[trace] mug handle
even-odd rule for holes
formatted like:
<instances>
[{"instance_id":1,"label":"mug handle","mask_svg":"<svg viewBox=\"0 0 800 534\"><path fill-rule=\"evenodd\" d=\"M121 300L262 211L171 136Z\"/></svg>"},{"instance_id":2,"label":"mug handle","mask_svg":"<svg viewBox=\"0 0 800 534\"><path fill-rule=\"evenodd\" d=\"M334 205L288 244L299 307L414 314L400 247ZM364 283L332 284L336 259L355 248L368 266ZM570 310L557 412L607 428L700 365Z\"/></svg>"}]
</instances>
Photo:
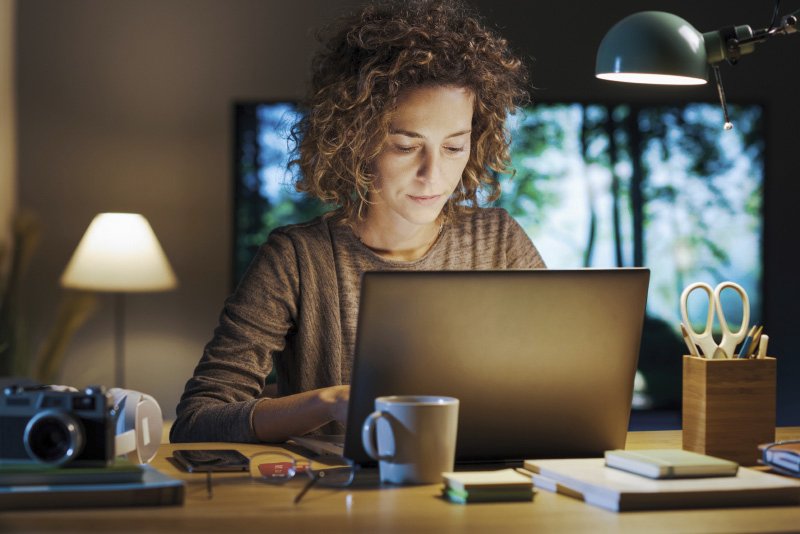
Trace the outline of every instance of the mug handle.
<instances>
[{"instance_id":1,"label":"mug handle","mask_svg":"<svg viewBox=\"0 0 800 534\"><path fill-rule=\"evenodd\" d=\"M368 455L375 460L391 460L394 455L380 455L378 452L376 442L376 422L385 415L379 411L375 411L366 418L362 427L362 443L365 450Z\"/></svg>"}]
</instances>

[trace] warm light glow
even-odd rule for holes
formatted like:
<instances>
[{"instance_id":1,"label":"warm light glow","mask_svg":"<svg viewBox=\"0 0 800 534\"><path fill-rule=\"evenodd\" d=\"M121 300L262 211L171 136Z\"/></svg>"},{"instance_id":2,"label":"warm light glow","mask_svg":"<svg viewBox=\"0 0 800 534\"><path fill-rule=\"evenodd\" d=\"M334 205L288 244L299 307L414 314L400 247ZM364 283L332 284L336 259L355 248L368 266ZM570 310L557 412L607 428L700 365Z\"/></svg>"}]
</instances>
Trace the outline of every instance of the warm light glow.
<instances>
[{"instance_id":1,"label":"warm light glow","mask_svg":"<svg viewBox=\"0 0 800 534\"><path fill-rule=\"evenodd\" d=\"M169 290L177 285L176 277L148 221L140 214L120 213L102 213L94 218L81 240L61 278L61 285L70 288L97 291L129 292Z\"/></svg>"},{"instance_id":2,"label":"warm light glow","mask_svg":"<svg viewBox=\"0 0 800 534\"><path fill-rule=\"evenodd\" d=\"M619 82L644 84L665 85L700 85L705 84L708 82L701 78L672 75L645 73L628 73L613 72L609 73L599 73L595 76L601 79Z\"/></svg>"}]
</instances>

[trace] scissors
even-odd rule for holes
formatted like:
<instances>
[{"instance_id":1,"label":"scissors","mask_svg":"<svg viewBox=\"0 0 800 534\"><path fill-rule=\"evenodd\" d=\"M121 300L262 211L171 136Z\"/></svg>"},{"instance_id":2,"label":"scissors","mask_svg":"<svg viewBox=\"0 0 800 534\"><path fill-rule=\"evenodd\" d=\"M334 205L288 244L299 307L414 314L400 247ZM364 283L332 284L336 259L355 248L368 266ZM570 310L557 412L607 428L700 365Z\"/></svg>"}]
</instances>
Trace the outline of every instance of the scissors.
<instances>
[{"instance_id":1,"label":"scissors","mask_svg":"<svg viewBox=\"0 0 800 534\"><path fill-rule=\"evenodd\" d=\"M709 284L702 282L698 282L691 284L684 289L681 295L680 303L682 318L690 340L699 347L705 357L715 359L735 357L735 346L745 338L750 318L750 308L748 295L741 286L731 281L720 282L713 290ZM690 294L698 288L706 292L708 296L708 310L705 329L698 333L692 327L688 316L687 305ZM739 331L731 332L723 311L720 298L721 292L726 288L731 288L739 295L742 301L742 321ZM718 344L712 336L713 323L715 314L718 316L722 337Z\"/></svg>"}]
</instances>

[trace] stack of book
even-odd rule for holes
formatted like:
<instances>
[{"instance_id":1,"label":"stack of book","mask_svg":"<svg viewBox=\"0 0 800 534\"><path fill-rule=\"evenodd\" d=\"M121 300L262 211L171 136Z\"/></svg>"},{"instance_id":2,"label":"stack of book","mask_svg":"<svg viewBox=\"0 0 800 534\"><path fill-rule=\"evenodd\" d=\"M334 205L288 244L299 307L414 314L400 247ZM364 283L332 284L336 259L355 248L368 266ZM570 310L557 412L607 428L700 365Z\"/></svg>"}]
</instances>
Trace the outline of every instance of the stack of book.
<instances>
[{"instance_id":1,"label":"stack of book","mask_svg":"<svg viewBox=\"0 0 800 534\"><path fill-rule=\"evenodd\" d=\"M106 467L51 467L38 464L16 465L0 465L0 510L13 510L118 506L175 505L184 502L184 482L165 475L148 465L138 465L119 457L112 466Z\"/></svg>"},{"instance_id":2,"label":"stack of book","mask_svg":"<svg viewBox=\"0 0 800 534\"><path fill-rule=\"evenodd\" d=\"M501 470L489 471L471 471L442 473L445 485L442 491L443 497L453 502L463 504L479 502L518 501L531 501L534 493L531 478L521 474L510 468Z\"/></svg>"},{"instance_id":3,"label":"stack of book","mask_svg":"<svg viewBox=\"0 0 800 534\"><path fill-rule=\"evenodd\" d=\"M589 504L613 511L743 506L800 505L800 482L789 478L741 467L733 475L692 478L651 478L616 468L608 467L603 458L586 458L582 459L557 459L525 460L525 469L533 473L533 482L537 488L559 493L583 500Z\"/></svg>"}]
</instances>

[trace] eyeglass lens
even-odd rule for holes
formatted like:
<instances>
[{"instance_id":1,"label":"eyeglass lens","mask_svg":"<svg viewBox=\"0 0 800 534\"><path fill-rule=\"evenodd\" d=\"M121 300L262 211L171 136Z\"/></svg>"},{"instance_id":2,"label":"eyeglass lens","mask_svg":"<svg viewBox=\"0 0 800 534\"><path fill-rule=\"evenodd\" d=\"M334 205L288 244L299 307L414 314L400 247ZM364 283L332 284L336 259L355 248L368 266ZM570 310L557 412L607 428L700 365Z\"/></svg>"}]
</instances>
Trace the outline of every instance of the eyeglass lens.
<instances>
[{"instance_id":1,"label":"eyeglass lens","mask_svg":"<svg viewBox=\"0 0 800 534\"><path fill-rule=\"evenodd\" d=\"M298 474L307 474L310 478L293 501L298 503L306 493L317 483L329 487L343 487L349 485L354 479L354 467L350 465L331 465L304 459L296 459L287 454L275 452L257 454L251 457L249 471L252 478L257 481L275 484L281 484L290 480Z\"/></svg>"}]
</instances>

